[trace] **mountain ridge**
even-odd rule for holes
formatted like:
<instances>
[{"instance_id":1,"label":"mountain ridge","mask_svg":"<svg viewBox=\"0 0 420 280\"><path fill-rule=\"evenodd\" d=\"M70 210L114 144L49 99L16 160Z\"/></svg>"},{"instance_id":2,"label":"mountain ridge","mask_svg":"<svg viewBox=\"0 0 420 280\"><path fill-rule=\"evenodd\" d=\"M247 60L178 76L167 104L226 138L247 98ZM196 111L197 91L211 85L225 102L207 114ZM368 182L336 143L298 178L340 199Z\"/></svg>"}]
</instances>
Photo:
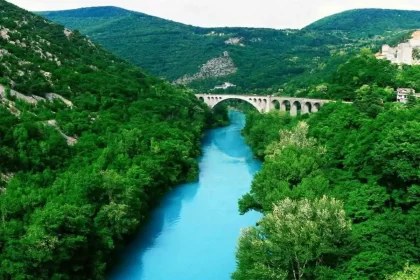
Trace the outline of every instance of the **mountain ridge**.
<instances>
[{"instance_id":1,"label":"mountain ridge","mask_svg":"<svg viewBox=\"0 0 420 280\"><path fill-rule=\"evenodd\" d=\"M374 9L368 9L349 11L322 19L300 30L296 29L237 28L233 27L203 28L175 22L144 14L110 6L41 13L40 14L71 29L77 29L116 54L153 74L173 82L178 81L185 81L187 86L201 92L210 92L218 85L228 82L237 86L228 89L229 92L262 93L276 94L280 93L295 94L299 89L287 84L298 84L301 77L311 77L323 71L324 66L330 60L336 60L335 56L347 55L364 47L377 48L388 40L407 31L413 27L412 21L408 24L392 21L394 31L386 32L386 25L373 26L366 32L357 27L360 19L378 12ZM200 76L201 68L222 56L225 52L229 53L236 71L224 76ZM345 24L349 30L345 30L335 23L337 18L343 17L347 18ZM183 79L183 77L199 77L203 77L199 79ZM330 30L332 24L340 29ZM123 16L113 16L122 12ZM215 73L219 73L216 66Z\"/></svg>"},{"instance_id":2,"label":"mountain ridge","mask_svg":"<svg viewBox=\"0 0 420 280\"><path fill-rule=\"evenodd\" d=\"M70 16L70 15L75 16L95 16L90 12L94 11L99 13L105 11L106 13L97 14L98 17L107 16L113 16L122 14L126 15L137 14L148 17L163 20L182 25L192 27L204 29L242 28L245 28L279 30L301 30L314 28L316 25L332 18L341 17L356 13L373 12L378 12L387 14L387 16L394 13L409 14L419 16L420 10L391 9L385 8L356 8L347 10L329 15L316 20L313 22L301 28L292 28L286 27L282 28L266 27L257 27L249 26L245 27L241 26L219 26L215 27L209 26L203 26L188 24L165 18L129 9L111 5L107 5L103 6L91 6L64 10L42 11L33 11L31 12L45 16L57 14L59 13L63 15ZM337 28L340 30L345 30L342 28Z\"/></svg>"},{"instance_id":3,"label":"mountain ridge","mask_svg":"<svg viewBox=\"0 0 420 280\"><path fill-rule=\"evenodd\" d=\"M383 31L389 31L385 29L395 30L395 28L407 29L420 28L420 10L414 10L385 9L375 8L367 8L365 9L353 9L345 11L322 18L304 27L303 29L310 30L339 30L352 31L356 30L360 32L363 30L374 31L378 31L379 27L375 30L375 25L382 25ZM400 18L405 16L405 22ZM361 27L355 29L354 27Z\"/></svg>"},{"instance_id":4,"label":"mountain ridge","mask_svg":"<svg viewBox=\"0 0 420 280\"><path fill-rule=\"evenodd\" d=\"M237 85L236 90L249 92L271 87L276 92L289 78L318 67L317 57L329 56L331 49L351 43L353 39L340 38L335 35L322 32L304 31L288 29L283 30L251 28L204 28L191 26L173 22L135 12L119 17L113 17L111 22L109 17L98 17L97 8L82 9L83 17L74 17L80 11L40 13L50 19L63 24L72 29L77 29L91 37L94 41L101 44L121 57L139 66L153 74L167 79L172 82L186 76L193 76L200 72L202 66L227 52L232 59L234 64L238 71L227 76L221 77L210 77L188 83L189 87L202 91L208 91L217 85L226 82L230 82ZM101 11L108 9L114 8L100 8ZM88 17L90 10L93 16Z\"/></svg>"}]
</instances>

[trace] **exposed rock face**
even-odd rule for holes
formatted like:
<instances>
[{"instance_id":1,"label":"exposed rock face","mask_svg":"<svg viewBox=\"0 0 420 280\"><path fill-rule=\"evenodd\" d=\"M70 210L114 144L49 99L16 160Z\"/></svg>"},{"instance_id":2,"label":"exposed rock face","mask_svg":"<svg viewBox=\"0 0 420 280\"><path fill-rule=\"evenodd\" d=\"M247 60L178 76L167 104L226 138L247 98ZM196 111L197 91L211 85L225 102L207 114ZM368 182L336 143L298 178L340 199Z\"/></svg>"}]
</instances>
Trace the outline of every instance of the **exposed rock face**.
<instances>
[{"instance_id":1,"label":"exposed rock face","mask_svg":"<svg viewBox=\"0 0 420 280\"><path fill-rule=\"evenodd\" d=\"M13 173L4 173L0 172L0 182L6 183L6 184L13 178L15 174ZM1 187L1 184L0 187L0 195L4 194L7 191L5 187Z\"/></svg>"},{"instance_id":2,"label":"exposed rock face","mask_svg":"<svg viewBox=\"0 0 420 280\"><path fill-rule=\"evenodd\" d=\"M193 75L186 75L180 78L173 82L175 84L181 84L185 85L197 80L208 78L221 77L227 76L233 74L237 72L237 68L236 68L232 59L229 55L228 52L224 52L224 56L215 58L210 60L202 66L199 72Z\"/></svg>"},{"instance_id":3,"label":"exposed rock face","mask_svg":"<svg viewBox=\"0 0 420 280\"><path fill-rule=\"evenodd\" d=\"M14 90L10 90L10 96L15 97L15 98L26 102L30 104L35 104L39 101L45 101L45 99L41 97L33 95L29 96L24 95ZM6 99L6 91L4 86L2 85L0 85L0 99Z\"/></svg>"},{"instance_id":4,"label":"exposed rock face","mask_svg":"<svg viewBox=\"0 0 420 280\"><path fill-rule=\"evenodd\" d=\"M0 41L2 45L12 44L13 45L19 47L29 56L34 54L38 56L42 59L54 62L60 67L62 63L59 58L60 52L54 53L51 51L53 50L51 42L38 35L28 36L17 30L12 28L8 28L0 24ZM22 61L21 58L17 57L5 48L0 48L0 64L3 68L3 76L13 79L24 76L30 76L34 74L33 71L28 70L28 68L24 66L31 63L26 61ZM17 28L28 24L27 18L24 18L20 21L15 21ZM43 74L47 82L51 83L50 76L46 75L47 71L40 69L39 71ZM64 33L71 37L72 32L65 29ZM12 65L16 65L20 67L9 67ZM88 45L94 45L91 43L87 42ZM7 59L3 58L7 57Z\"/></svg>"},{"instance_id":5,"label":"exposed rock face","mask_svg":"<svg viewBox=\"0 0 420 280\"><path fill-rule=\"evenodd\" d=\"M5 40L9 40L10 38L11 37L7 34L11 31L9 29L5 28L4 28L0 26L0 37Z\"/></svg>"},{"instance_id":6,"label":"exposed rock face","mask_svg":"<svg viewBox=\"0 0 420 280\"><path fill-rule=\"evenodd\" d=\"M68 136L63 133L59 127L56 121L57 120L50 120L48 121L47 121L46 125L54 127L60 134L63 137L67 140L67 144L70 146L72 146L78 142L77 138Z\"/></svg>"},{"instance_id":7,"label":"exposed rock face","mask_svg":"<svg viewBox=\"0 0 420 280\"><path fill-rule=\"evenodd\" d=\"M46 95L46 99L50 101L51 103L54 99L58 99L65 103L68 107L72 108L73 107L73 103L70 100L66 99L60 95L53 93L47 93Z\"/></svg>"},{"instance_id":8,"label":"exposed rock face","mask_svg":"<svg viewBox=\"0 0 420 280\"><path fill-rule=\"evenodd\" d=\"M46 94L46 99L35 95L27 96L13 90L10 90L10 96L28 103L34 105L41 101L45 102L47 100L51 102L55 99L58 99L64 102L68 107L73 107L72 102L66 99L60 95L54 93L50 93ZM18 117L20 116L21 112L15 108L15 102L7 99L6 90L4 86L0 84L0 105L5 107L13 114ZM63 133L55 120L50 120L45 123L45 125L51 126L55 127L58 132L67 140L67 145L73 145L77 143L77 138L68 136ZM1 176L0 179L9 178L4 175L0 173Z\"/></svg>"},{"instance_id":9,"label":"exposed rock face","mask_svg":"<svg viewBox=\"0 0 420 280\"><path fill-rule=\"evenodd\" d=\"M8 51L4 49L0 49L0 58L4 56L6 56L10 53Z\"/></svg>"},{"instance_id":10,"label":"exposed rock face","mask_svg":"<svg viewBox=\"0 0 420 280\"><path fill-rule=\"evenodd\" d=\"M0 173L0 179L5 182L7 183L8 181L14 177L14 174L12 173ZM0 188L0 192L1 194L1 190Z\"/></svg>"},{"instance_id":11,"label":"exposed rock face","mask_svg":"<svg viewBox=\"0 0 420 280\"><path fill-rule=\"evenodd\" d=\"M64 29L64 33L69 40L70 38L73 33L72 31L66 28Z\"/></svg>"},{"instance_id":12,"label":"exposed rock face","mask_svg":"<svg viewBox=\"0 0 420 280\"><path fill-rule=\"evenodd\" d=\"M244 38L235 37L233 38L231 38L225 41L225 44L230 45L246 46L241 42L243 39Z\"/></svg>"}]
</instances>

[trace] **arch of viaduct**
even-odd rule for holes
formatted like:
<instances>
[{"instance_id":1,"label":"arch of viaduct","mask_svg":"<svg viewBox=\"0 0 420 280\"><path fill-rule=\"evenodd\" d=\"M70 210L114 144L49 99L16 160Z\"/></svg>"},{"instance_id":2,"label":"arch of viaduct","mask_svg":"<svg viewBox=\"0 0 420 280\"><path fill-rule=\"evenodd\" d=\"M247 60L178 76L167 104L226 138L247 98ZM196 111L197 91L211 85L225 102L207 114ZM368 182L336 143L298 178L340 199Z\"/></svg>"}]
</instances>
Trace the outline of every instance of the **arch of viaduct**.
<instances>
[{"instance_id":1,"label":"arch of viaduct","mask_svg":"<svg viewBox=\"0 0 420 280\"><path fill-rule=\"evenodd\" d=\"M315 113L325 104L332 101L328 100L318 99L298 98L290 97L264 96L250 95L246 95L214 94L196 94L196 97L206 103L210 108L214 108L216 105L225 100L232 99L237 99L245 101L249 103L257 109L261 113L266 113L276 109L277 101L280 107L280 111L287 111L288 104L290 107L290 115L296 116L300 107L301 113L304 114Z\"/></svg>"}]
</instances>

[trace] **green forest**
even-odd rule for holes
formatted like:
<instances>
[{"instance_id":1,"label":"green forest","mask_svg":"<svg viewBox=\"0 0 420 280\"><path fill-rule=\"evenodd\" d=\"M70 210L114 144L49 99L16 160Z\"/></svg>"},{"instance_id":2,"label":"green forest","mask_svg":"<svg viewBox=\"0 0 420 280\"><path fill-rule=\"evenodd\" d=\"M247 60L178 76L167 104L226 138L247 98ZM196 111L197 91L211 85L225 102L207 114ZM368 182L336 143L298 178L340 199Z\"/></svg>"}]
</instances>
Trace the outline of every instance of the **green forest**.
<instances>
[{"instance_id":1,"label":"green forest","mask_svg":"<svg viewBox=\"0 0 420 280\"><path fill-rule=\"evenodd\" d=\"M180 183L196 180L198 169L196 157L200 155L200 140L205 129L218 124L210 110L189 91L177 89L166 82L148 75L97 46L79 33L66 30L61 26L0 0L0 28L6 36L0 37L0 181L0 279L103 279L113 257L142 225L152 207L170 189ZM62 95L74 104L70 107L57 99L52 102L40 98L51 92ZM28 103L16 97L15 90L37 99L38 103ZM70 146L63 135L71 136L78 142ZM226 120L220 115L216 118L221 122ZM56 122L56 127L48 124Z\"/></svg>"},{"instance_id":2,"label":"green forest","mask_svg":"<svg viewBox=\"0 0 420 280\"><path fill-rule=\"evenodd\" d=\"M392 102L393 90L388 90L387 85L402 84L416 86L420 66L405 66L401 70L387 62L377 60L370 54L363 52L339 67L339 71L333 75L331 83L342 89L336 91L355 101L351 104L339 102L325 104L317 114L294 117L275 111L268 114L248 113L246 126L242 132L256 156L264 160L262 171L255 176L250 192L242 197L238 204L242 214L252 210L263 212L264 216L259 223L243 232L239 241L237 256L238 267L232 278L236 280L279 279L420 279L420 273L420 186L419 168L420 156L420 104L413 95L407 104Z\"/></svg>"}]
</instances>

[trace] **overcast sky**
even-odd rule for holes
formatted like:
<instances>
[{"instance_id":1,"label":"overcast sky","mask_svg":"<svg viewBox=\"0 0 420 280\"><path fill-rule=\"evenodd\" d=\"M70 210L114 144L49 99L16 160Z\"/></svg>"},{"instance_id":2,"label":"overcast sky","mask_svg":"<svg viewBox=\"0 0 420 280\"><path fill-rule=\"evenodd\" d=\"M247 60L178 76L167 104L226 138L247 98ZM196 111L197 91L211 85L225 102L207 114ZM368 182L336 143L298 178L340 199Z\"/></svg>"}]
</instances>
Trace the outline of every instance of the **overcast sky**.
<instances>
[{"instance_id":1,"label":"overcast sky","mask_svg":"<svg viewBox=\"0 0 420 280\"><path fill-rule=\"evenodd\" d=\"M302 0L82 0L8 0L8 1L28 10L35 11L60 10L94 6L116 6L188 24L205 27L236 26L282 28L301 28L318 19L342 11L357 8L385 8L415 10L420 10L419 0Z\"/></svg>"}]
</instances>

